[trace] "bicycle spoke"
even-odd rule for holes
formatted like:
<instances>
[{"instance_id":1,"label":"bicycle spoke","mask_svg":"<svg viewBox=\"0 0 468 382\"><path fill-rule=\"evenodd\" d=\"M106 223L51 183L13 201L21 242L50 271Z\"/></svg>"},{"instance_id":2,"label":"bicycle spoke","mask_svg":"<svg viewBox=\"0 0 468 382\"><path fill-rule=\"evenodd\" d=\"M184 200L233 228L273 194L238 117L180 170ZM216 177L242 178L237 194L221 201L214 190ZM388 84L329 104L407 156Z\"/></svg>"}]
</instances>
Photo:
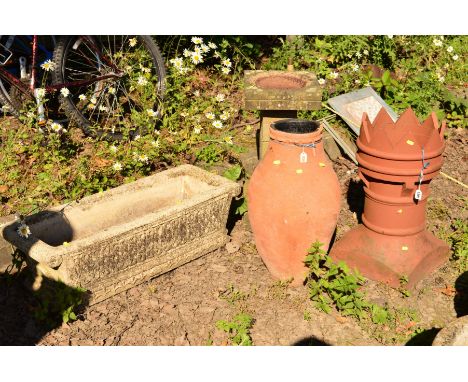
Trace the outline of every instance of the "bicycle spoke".
<instances>
[{"instance_id":1,"label":"bicycle spoke","mask_svg":"<svg viewBox=\"0 0 468 382\"><path fill-rule=\"evenodd\" d=\"M130 46L130 39L135 36L111 36L95 36L84 39L77 45L77 39L69 41L63 57L64 68L62 72L64 76L63 82L70 82L70 95L67 100L71 103L76 113L80 113L78 123L86 123L87 128L94 127L93 132L107 134L114 133L114 129L121 136L127 129L136 130L147 128L148 118L145 110L149 108L155 109L157 104L155 98L160 96L151 92L160 92L160 73L164 74L164 69L161 64L162 58L155 58L159 53L152 42L136 36L137 45ZM81 84L73 85L73 81L85 81ZM140 83L140 77L145 78L145 84Z\"/></svg>"}]
</instances>

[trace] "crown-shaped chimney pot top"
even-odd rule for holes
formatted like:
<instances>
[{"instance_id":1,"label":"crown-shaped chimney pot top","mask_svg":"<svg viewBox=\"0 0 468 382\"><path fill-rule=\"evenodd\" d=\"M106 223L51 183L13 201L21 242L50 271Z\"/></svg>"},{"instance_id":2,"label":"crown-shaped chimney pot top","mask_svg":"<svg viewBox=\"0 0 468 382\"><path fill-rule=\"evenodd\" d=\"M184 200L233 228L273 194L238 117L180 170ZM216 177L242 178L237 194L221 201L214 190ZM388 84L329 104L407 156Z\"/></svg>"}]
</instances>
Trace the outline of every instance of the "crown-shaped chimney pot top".
<instances>
[{"instance_id":1,"label":"crown-shaped chimney pot top","mask_svg":"<svg viewBox=\"0 0 468 382\"><path fill-rule=\"evenodd\" d=\"M413 110L409 108L402 113L399 119L395 123L390 117L385 109L381 108L372 124L367 114L363 113L361 128L359 137L357 141L358 146L361 151L368 152L375 155L387 157L401 156L402 160L414 156L420 157L422 148L428 156L433 155L440 155L443 151L445 145L443 135L445 128L445 121L440 128L436 115L433 113L421 124L417 118Z\"/></svg>"}]
</instances>

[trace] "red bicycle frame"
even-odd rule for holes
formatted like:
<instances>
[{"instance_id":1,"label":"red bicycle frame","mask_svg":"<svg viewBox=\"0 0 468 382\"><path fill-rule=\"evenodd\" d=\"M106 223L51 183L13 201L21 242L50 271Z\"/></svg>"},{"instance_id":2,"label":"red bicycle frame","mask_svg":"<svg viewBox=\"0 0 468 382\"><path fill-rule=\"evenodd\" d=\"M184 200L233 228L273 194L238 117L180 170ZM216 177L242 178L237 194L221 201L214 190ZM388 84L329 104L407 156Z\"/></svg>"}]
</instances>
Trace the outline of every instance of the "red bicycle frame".
<instances>
[{"instance_id":1,"label":"red bicycle frame","mask_svg":"<svg viewBox=\"0 0 468 382\"><path fill-rule=\"evenodd\" d=\"M109 57L102 53L100 49L89 36L80 36L80 38L85 39L93 49L97 55L97 58L101 60L111 67L115 72L100 76L87 80L83 80L54 84L45 86L46 92L52 92L60 89L66 87L80 86L87 85L109 78L120 78L123 74L112 62ZM0 78L2 78L22 92L25 95L32 99L34 98L34 93L36 81L37 69L37 35L34 35L32 43L32 61L31 78L29 87L16 77L0 66Z\"/></svg>"}]
</instances>

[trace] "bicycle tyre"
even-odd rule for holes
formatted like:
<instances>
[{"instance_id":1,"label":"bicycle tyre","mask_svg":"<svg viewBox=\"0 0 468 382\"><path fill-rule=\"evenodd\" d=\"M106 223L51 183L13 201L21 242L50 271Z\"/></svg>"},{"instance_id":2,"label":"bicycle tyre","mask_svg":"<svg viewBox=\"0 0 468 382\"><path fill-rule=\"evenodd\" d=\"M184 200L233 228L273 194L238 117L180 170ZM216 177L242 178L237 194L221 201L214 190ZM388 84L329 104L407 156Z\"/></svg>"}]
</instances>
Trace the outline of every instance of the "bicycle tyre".
<instances>
[{"instance_id":1,"label":"bicycle tyre","mask_svg":"<svg viewBox=\"0 0 468 382\"><path fill-rule=\"evenodd\" d=\"M62 106L67 116L75 122L87 136L109 140L121 140L125 135L126 128L130 137L146 133L156 126L156 120L160 117L162 107L161 103L165 88L165 73L164 60L158 46L150 36L96 36L63 36L57 43L53 59L55 68L53 72L53 84L63 84L89 80L96 76L111 73L110 67L100 57L93 44L103 51L116 67L124 73L122 77L100 80L87 85L75 85L68 87L69 95L59 97ZM135 70L142 70L141 74L146 80L148 89L141 90L135 83ZM154 115L146 122L135 122L135 112L142 113L144 119L146 110L154 110ZM142 58L137 69L135 58L139 54ZM144 97L137 92L146 92ZM152 71L144 73L142 68ZM130 44L131 40L136 41L135 45ZM126 63L133 64L121 67ZM138 93L139 98L133 92ZM152 94L146 95L147 91Z\"/></svg>"},{"instance_id":2,"label":"bicycle tyre","mask_svg":"<svg viewBox=\"0 0 468 382\"><path fill-rule=\"evenodd\" d=\"M5 90L6 88L2 82L4 80L0 79L0 105L8 107L7 108L7 112L12 115L16 117L19 117L19 111L13 104L8 94L8 91Z\"/></svg>"}]
</instances>

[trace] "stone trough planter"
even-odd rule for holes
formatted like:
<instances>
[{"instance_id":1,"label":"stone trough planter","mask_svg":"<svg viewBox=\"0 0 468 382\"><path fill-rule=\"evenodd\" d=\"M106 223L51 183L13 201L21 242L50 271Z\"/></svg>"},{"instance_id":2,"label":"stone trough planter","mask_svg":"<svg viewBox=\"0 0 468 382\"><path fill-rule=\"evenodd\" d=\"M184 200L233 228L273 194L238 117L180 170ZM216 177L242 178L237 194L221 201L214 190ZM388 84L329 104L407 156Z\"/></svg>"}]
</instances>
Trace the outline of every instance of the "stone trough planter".
<instances>
[{"instance_id":1,"label":"stone trough planter","mask_svg":"<svg viewBox=\"0 0 468 382\"><path fill-rule=\"evenodd\" d=\"M67 206L59 206L27 218L26 222L32 232L28 238L23 238L16 232L19 222L3 227L3 237L24 252L39 274L55 280L60 280L69 285L85 288L91 292L90 304L96 303L182 265L222 246L227 242L226 222L232 198L240 192L240 185L191 165L183 165L83 199L78 203Z\"/></svg>"}]
</instances>

